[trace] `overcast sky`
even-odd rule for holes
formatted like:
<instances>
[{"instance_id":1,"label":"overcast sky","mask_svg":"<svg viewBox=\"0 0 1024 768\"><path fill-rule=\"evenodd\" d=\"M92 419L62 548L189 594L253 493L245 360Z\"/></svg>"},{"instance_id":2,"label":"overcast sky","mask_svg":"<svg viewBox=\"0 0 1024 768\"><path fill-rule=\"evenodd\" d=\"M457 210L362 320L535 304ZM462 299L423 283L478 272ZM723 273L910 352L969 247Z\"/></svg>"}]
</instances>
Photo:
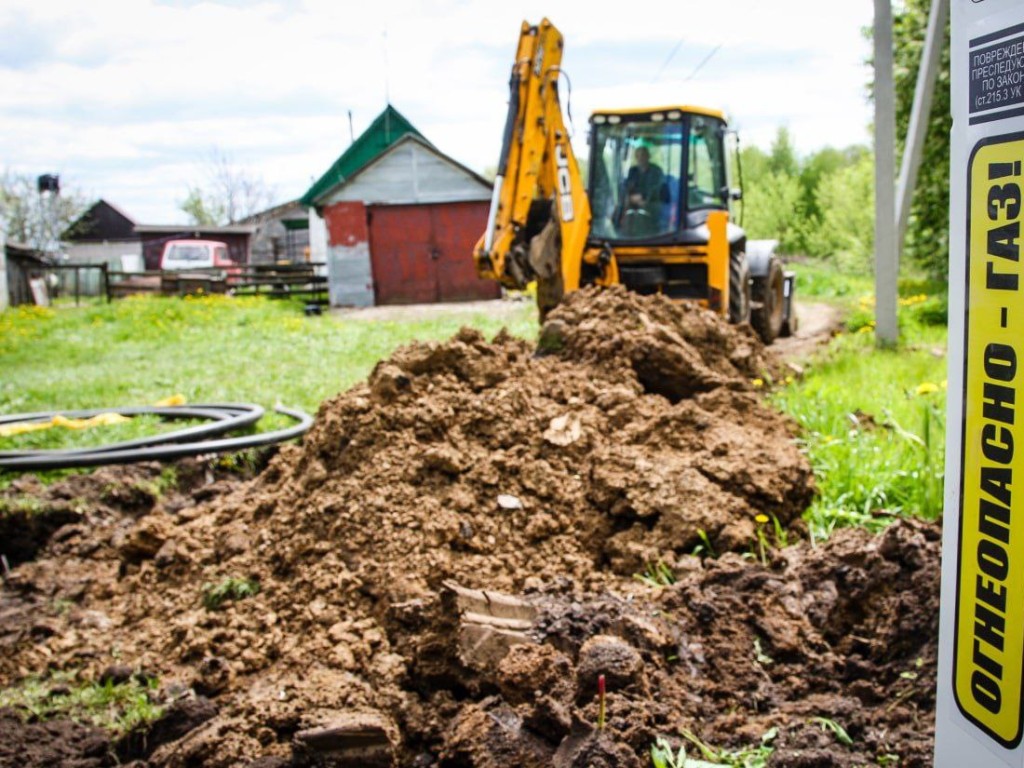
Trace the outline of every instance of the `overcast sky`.
<instances>
[{"instance_id":1,"label":"overcast sky","mask_svg":"<svg viewBox=\"0 0 1024 768\"><path fill-rule=\"evenodd\" d=\"M348 111L358 136L389 101L441 150L478 172L496 164L508 96L507 83L521 22L549 17L566 37L563 67L570 79L577 154L585 154L586 117L592 109L681 103L723 108L745 143L768 148L779 127L785 125L802 155L824 147L868 143L871 115L866 93L870 47L862 32L872 22L873 0L653 0L649 2L444 0L438 2L321 0L1 0L0 5L0 168L27 174L60 173L63 187L117 204L140 223L178 223L187 220L178 207L190 185L203 185L205 163L215 148L266 181L278 202L299 197L350 143Z\"/></svg>"}]
</instances>

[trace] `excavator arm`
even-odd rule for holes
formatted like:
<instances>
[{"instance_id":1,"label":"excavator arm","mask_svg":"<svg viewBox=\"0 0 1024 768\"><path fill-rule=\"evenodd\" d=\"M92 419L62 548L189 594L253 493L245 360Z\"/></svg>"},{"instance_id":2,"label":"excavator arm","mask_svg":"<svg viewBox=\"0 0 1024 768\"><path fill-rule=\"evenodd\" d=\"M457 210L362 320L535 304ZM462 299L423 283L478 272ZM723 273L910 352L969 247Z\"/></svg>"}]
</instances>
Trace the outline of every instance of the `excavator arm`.
<instances>
[{"instance_id":1,"label":"excavator arm","mask_svg":"<svg viewBox=\"0 0 1024 768\"><path fill-rule=\"evenodd\" d=\"M591 220L590 206L562 114L557 88L563 49L563 36L546 18L536 27L523 23L511 76L508 113L486 229L473 253L479 276L500 281L505 287L521 289L536 280L538 304L542 317L560 301L564 293L580 287L585 262L589 264L594 283L610 284L618 281L613 257L600 252L586 253Z\"/></svg>"}]
</instances>

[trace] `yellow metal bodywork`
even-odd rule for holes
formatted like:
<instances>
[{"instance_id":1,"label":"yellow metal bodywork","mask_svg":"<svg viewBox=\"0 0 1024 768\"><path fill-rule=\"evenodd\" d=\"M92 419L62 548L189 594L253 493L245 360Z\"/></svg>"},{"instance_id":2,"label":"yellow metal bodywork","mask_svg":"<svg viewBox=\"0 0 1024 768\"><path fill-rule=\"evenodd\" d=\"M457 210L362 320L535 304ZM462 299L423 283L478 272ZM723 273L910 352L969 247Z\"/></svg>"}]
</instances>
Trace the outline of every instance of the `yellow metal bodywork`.
<instances>
[{"instance_id":1,"label":"yellow metal bodywork","mask_svg":"<svg viewBox=\"0 0 1024 768\"><path fill-rule=\"evenodd\" d=\"M523 238L534 201L549 201L558 226L559 296L580 288L584 265L589 265L590 281L606 287L620 283L618 262L708 263L708 284L721 298L716 309L724 314L728 308L729 272L729 247L726 231L728 212L716 211L708 215L709 242L705 245L618 246L614 248L587 246L591 221L590 204L562 116L557 89L564 42L563 36L546 18L537 27L523 22L512 72L509 123L512 129L505 140L487 229L473 250L477 271L482 278L498 280L507 287L521 289L534 278L542 282L552 278L523 267L528 245ZM724 119L722 111L696 106L673 105L660 108L601 110L596 115L628 115L675 111Z\"/></svg>"},{"instance_id":2,"label":"yellow metal bodywork","mask_svg":"<svg viewBox=\"0 0 1024 768\"><path fill-rule=\"evenodd\" d=\"M707 225L709 233L707 252L709 287L719 291L722 298L719 310L722 314L727 314L730 302L729 291L729 282L730 250L727 233L728 215L727 211L713 211L708 214Z\"/></svg>"},{"instance_id":3,"label":"yellow metal bodywork","mask_svg":"<svg viewBox=\"0 0 1024 768\"><path fill-rule=\"evenodd\" d=\"M505 180L497 200L498 210L494 218L493 243L490 249L485 248L486 232L473 251L481 277L496 279L509 287L525 288L506 267L506 261L520 231L526 224L534 200L552 200L560 229L562 283L566 292L579 288L582 263L591 220L590 205L562 116L557 90L564 38L546 18L537 28L523 22L514 67L513 82L518 84L518 107L512 140L507 148Z\"/></svg>"},{"instance_id":4,"label":"yellow metal bodywork","mask_svg":"<svg viewBox=\"0 0 1024 768\"><path fill-rule=\"evenodd\" d=\"M631 116L639 114L656 113L666 113L676 111L683 113L701 115L716 118L724 122L726 120L725 113L716 109L692 105L671 105L660 107L603 109L594 110L593 115L614 115Z\"/></svg>"}]
</instances>

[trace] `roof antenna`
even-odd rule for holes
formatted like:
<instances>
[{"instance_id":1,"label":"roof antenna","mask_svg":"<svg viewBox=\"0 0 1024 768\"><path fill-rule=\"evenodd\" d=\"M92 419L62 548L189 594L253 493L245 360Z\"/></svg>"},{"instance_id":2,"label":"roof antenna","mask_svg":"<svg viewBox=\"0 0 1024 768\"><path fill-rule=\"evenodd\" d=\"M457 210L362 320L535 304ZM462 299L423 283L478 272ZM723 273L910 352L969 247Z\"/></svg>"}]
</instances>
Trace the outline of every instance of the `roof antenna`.
<instances>
[{"instance_id":1,"label":"roof antenna","mask_svg":"<svg viewBox=\"0 0 1024 768\"><path fill-rule=\"evenodd\" d=\"M389 85L389 65L388 56L387 33L387 28L385 27L383 31L383 44L384 62L385 94L386 104L390 106Z\"/></svg>"},{"instance_id":2,"label":"roof antenna","mask_svg":"<svg viewBox=\"0 0 1024 768\"><path fill-rule=\"evenodd\" d=\"M353 118L352 111L353 110L349 109L347 115L348 113L348 119L350 131L350 144L354 143L354 139Z\"/></svg>"}]
</instances>

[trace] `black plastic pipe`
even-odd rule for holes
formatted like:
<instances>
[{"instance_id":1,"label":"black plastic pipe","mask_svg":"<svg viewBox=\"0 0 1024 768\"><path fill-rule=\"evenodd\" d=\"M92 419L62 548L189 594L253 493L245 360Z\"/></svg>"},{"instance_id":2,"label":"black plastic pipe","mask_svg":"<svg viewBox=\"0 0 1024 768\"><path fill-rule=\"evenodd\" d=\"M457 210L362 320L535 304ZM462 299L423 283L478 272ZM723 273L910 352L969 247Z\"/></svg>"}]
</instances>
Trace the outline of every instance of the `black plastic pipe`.
<instances>
[{"instance_id":1,"label":"black plastic pipe","mask_svg":"<svg viewBox=\"0 0 1024 768\"><path fill-rule=\"evenodd\" d=\"M297 424L280 430L226 438L194 440L196 436L206 437L255 423L264 413L262 406L248 404L208 405L98 409L86 411L54 411L0 417L0 424L49 420L57 414L75 418L85 418L107 412L129 415L159 415L168 418L209 418L212 422L156 436L83 449L7 451L0 453L0 469L15 471L33 471L169 460L208 453L221 453L274 444L302 436L312 425L313 417L300 410L278 406L274 410L295 420Z\"/></svg>"}]
</instances>

